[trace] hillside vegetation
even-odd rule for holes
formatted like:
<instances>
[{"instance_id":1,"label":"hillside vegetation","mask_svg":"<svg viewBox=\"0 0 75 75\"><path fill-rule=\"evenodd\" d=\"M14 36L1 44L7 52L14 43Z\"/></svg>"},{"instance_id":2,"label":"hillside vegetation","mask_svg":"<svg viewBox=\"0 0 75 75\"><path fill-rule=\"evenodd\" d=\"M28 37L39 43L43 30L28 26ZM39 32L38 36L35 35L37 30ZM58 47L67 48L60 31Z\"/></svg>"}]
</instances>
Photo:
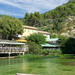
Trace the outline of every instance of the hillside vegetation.
<instances>
[{"instance_id":1,"label":"hillside vegetation","mask_svg":"<svg viewBox=\"0 0 75 75\"><path fill-rule=\"evenodd\" d=\"M75 35L74 33L75 27L75 0L68 0L70 1L60 6L56 7L56 8L45 13L41 14L38 12L30 13L30 14L27 12L25 13L24 18L19 18L20 21L24 23L22 24L25 25L34 26L38 28L38 30L49 31L47 32L54 33L58 33L56 34L61 33L65 33L69 35ZM3 15L0 15L1 18Z\"/></svg>"},{"instance_id":2,"label":"hillside vegetation","mask_svg":"<svg viewBox=\"0 0 75 75\"><path fill-rule=\"evenodd\" d=\"M70 31L73 31L75 27L74 24L75 26L75 16L74 18L75 14L75 0L71 0L67 3L57 7L54 9L43 14L39 14L39 12L30 13L30 15L27 11L25 14L24 18L19 18L19 20L23 22L24 25L34 26L38 28L38 30L49 31L47 32L54 33L67 33L68 31L68 35L69 34L73 33Z\"/></svg>"},{"instance_id":3,"label":"hillside vegetation","mask_svg":"<svg viewBox=\"0 0 75 75\"><path fill-rule=\"evenodd\" d=\"M54 9L50 11L43 14L43 15L45 19L52 18L52 19L61 18L61 19L65 18L70 15L71 16L75 16L75 0L71 1L70 3L70 1L67 3L57 7Z\"/></svg>"}]
</instances>

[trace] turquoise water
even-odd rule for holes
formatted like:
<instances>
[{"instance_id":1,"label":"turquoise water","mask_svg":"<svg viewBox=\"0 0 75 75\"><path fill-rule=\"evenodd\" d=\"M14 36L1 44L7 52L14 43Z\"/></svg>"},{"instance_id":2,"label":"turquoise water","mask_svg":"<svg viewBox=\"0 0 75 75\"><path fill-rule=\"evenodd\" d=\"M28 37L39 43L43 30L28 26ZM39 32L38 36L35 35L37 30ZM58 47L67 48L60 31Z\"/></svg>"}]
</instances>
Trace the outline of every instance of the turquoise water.
<instances>
[{"instance_id":1,"label":"turquoise water","mask_svg":"<svg viewBox=\"0 0 75 75\"><path fill-rule=\"evenodd\" d=\"M75 59L70 60L72 59L69 59L65 60L67 59L62 59L62 60L58 58L52 58L46 57L44 58L30 59L19 58L13 59L8 59L0 60L0 75L16 75L16 73L20 73L31 74L35 74L50 75L75 75L75 65L71 66L73 65L65 65L64 63L64 66L61 62L63 61L64 62L72 60L70 61L75 62Z\"/></svg>"}]
</instances>

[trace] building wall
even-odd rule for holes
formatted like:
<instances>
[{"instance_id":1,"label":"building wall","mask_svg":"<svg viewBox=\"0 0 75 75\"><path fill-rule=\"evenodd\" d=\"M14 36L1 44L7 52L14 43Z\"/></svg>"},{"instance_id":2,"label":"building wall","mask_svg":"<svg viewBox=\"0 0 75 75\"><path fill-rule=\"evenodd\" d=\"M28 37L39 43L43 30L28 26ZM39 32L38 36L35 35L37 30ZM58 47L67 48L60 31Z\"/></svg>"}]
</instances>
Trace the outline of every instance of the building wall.
<instances>
[{"instance_id":1,"label":"building wall","mask_svg":"<svg viewBox=\"0 0 75 75\"><path fill-rule=\"evenodd\" d=\"M42 34L47 37L46 38L46 39L50 39L50 35L48 34Z\"/></svg>"},{"instance_id":2,"label":"building wall","mask_svg":"<svg viewBox=\"0 0 75 75\"><path fill-rule=\"evenodd\" d=\"M24 37L25 36L29 36L30 34L37 33L37 30L33 29L25 28L24 31L25 32L21 35Z\"/></svg>"},{"instance_id":3,"label":"building wall","mask_svg":"<svg viewBox=\"0 0 75 75\"><path fill-rule=\"evenodd\" d=\"M48 38L46 39L50 39L50 33L43 31L37 31L39 30L35 27L27 26L23 26L24 28L24 32L21 36L20 34L21 37L19 38L24 39L24 37L30 36L29 35L34 33L41 34L42 34ZM18 37L19 37L19 36L18 35Z\"/></svg>"},{"instance_id":4,"label":"building wall","mask_svg":"<svg viewBox=\"0 0 75 75\"><path fill-rule=\"evenodd\" d=\"M43 34L43 36L46 36L46 39L50 39L50 33L45 31L38 31L38 34Z\"/></svg>"}]
</instances>

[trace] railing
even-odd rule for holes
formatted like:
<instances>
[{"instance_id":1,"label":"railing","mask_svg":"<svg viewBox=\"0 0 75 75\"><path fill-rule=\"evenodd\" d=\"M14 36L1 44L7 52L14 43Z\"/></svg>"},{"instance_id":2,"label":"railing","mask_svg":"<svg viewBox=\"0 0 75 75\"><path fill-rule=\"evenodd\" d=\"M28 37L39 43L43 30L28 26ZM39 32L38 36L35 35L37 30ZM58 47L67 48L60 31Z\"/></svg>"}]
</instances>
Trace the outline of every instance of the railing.
<instances>
[{"instance_id":1,"label":"railing","mask_svg":"<svg viewBox=\"0 0 75 75\"><path fill-rule=\"evenodd\" d=\"M0 52L24 52L25 51L23 47L2 47L1 49L0 47Z\"/></svg>"}]
</instances>

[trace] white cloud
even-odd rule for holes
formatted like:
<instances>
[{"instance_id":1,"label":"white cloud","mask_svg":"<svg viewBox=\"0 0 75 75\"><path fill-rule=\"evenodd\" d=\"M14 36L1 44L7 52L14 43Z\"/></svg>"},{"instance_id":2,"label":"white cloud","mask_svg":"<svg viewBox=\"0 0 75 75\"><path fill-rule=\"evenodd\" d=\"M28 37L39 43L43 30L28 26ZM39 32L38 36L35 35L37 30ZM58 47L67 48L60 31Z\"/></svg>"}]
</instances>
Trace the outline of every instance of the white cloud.
<instances>
[{"instance_id":1,"label":"white cloud","mask_svg":"<svg viewBox=\"0 0 75 75\"><path fill-rule=\"evenodd\" d=\"M18 16L23 17L24 15L23 14L13 13L8 11L0 10L0 13L7 15L9 14L10 16L14 15L12 16Z\"/></svg>"},{"instance_id":2,"label":"white cloud","mask_svg":"<svg viewBox=\"0 0 75 75\"><path fill-rule=\"evenodd\" d=\"M19 4L8 0L0 0L0 4L5 4L13 6L20 8Z\"/></svg>"},{"instance_id":3,"label":"white cloud","mask_svg":"<svg viewBox=\"0 0 75 75\"><path fill-rule=\"evenodd\" d=\"M29 13L33 12L38 11L41 13L43 13L53 9L58 6L63 4L64 3L68 2L68 0L0 0L0 4L5 4L13 6L22 10L24 12L22 13L28 12Z\"/></svg>"}]
</instances>

